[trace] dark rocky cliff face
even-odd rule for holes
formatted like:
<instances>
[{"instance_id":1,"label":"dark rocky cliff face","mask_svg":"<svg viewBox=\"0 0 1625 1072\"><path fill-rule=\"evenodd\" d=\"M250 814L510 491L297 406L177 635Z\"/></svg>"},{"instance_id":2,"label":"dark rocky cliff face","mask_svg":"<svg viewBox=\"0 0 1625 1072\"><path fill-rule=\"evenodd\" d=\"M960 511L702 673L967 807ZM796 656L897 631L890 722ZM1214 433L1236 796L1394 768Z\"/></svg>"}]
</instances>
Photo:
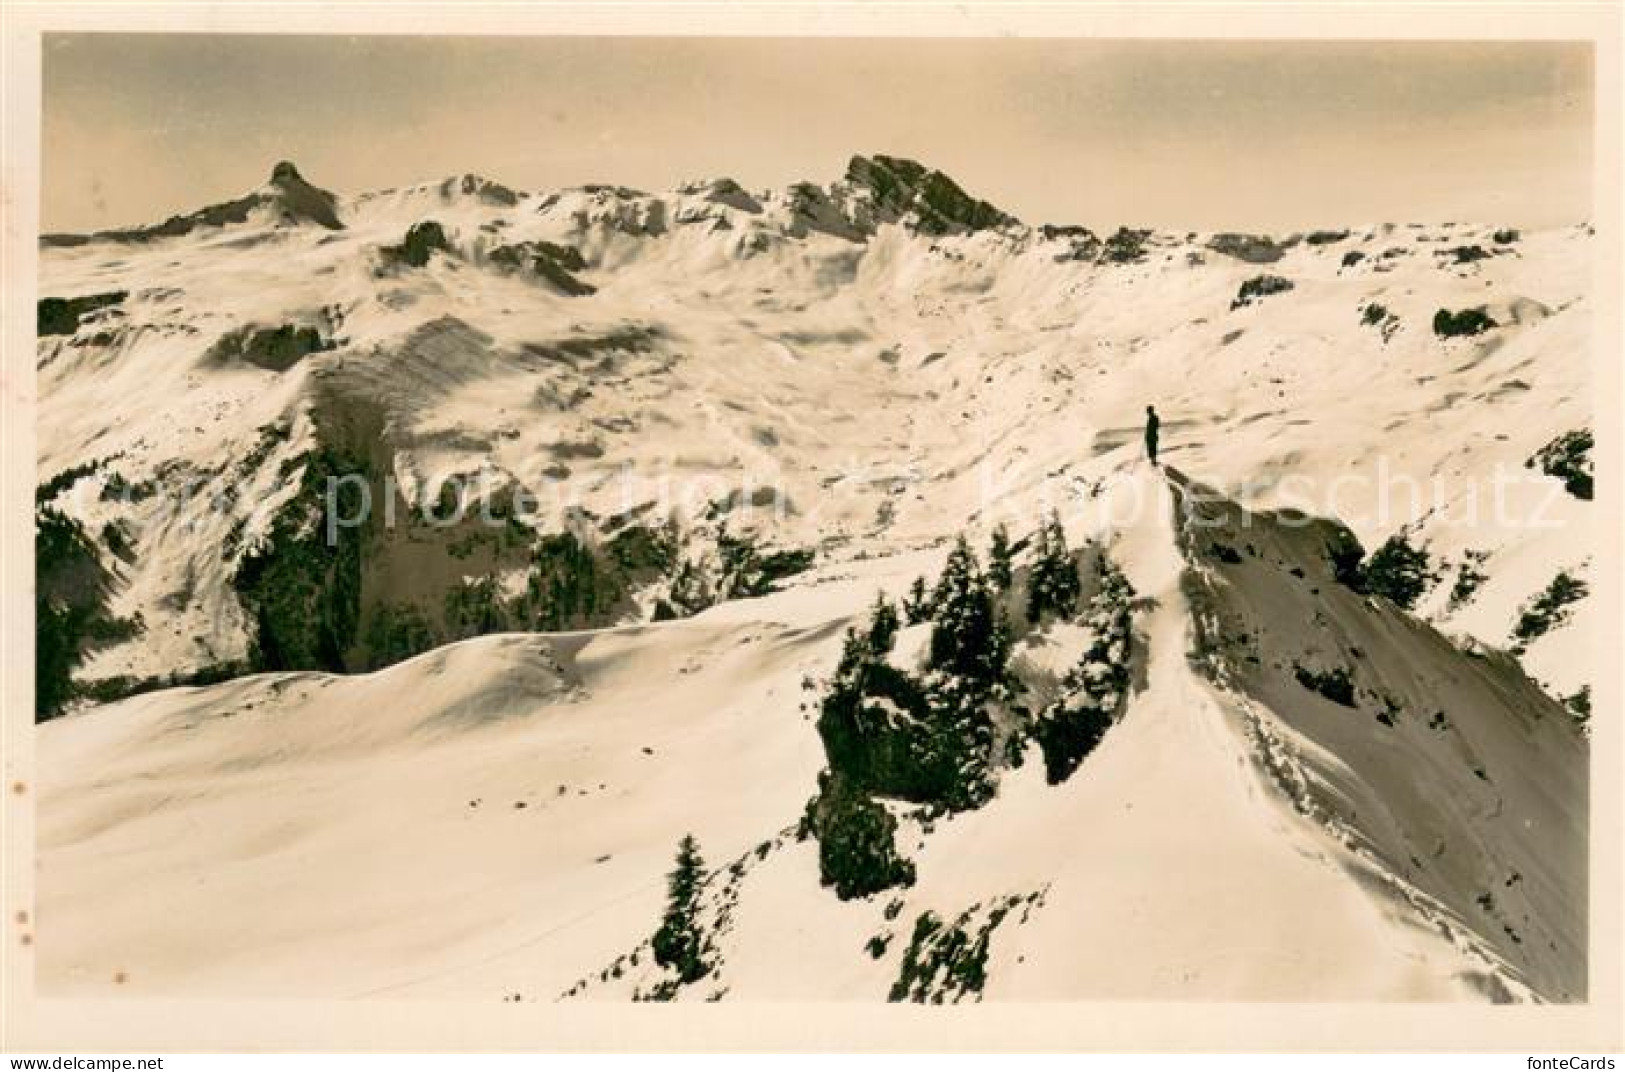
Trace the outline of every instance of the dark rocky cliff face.
<instances>
[{"instance_id":1,"label":"dark rocky cliff face","mask_svg":"<svg viewBox=\"0 0 1625 1072\"><path fill-rule=\"evenodd\" d=\"M872 194L876 205L887 217L901 221L923 234L942 235L979 231L1019 223L1017 219L987 202L971 197L948 175L911 160L877 154L873 159L855 155L848 165L845 176L847 182Z\"/></svg>"}]
</instances>

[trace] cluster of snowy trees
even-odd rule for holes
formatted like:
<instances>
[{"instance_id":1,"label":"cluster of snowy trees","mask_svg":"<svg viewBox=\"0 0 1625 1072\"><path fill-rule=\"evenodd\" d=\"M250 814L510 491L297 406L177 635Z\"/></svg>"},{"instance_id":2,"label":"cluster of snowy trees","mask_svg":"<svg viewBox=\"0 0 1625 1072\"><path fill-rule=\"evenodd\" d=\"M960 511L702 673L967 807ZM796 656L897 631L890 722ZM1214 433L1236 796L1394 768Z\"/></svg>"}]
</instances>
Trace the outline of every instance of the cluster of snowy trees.
<instances>
[{"instance_id":1,"label":"cluster of snowy trees","mask_svg":"<svg viewBox=\"0 0 1625 1072\"><path fill-rule=\"evenodd\" d=\"M1002 525L994 531L985 566L964 536L956 542L935 585L917 578L899 608L883 595L877 598L865 627L848 630L836 669L822 689L817 726L829 761L802 822L801 833L819 839L822 880L845 899L912 882L915 868L895 848L896 804L917 805L926 815L976 809L994 797L1000 766L1020 763L1027 742L1039 744L1051 783L1069 776L1114 720L1127 694L1132 588L1104 554L1097 556L1095 592L1086 600L1077 560L1057 516L1050 516L1031 538L1014 545ZM1024 635L1053 621L1077 619L1088 629L1088 640L1081 662L1066 676L1060 696L1035 714L1021 703L1027 691L1012 668L1011 655ZM919 667L895 665L895 642L905 623L931 629Z\"/></svg>"},{"instance_id":2,"label":"cluster of snowy trees","mask_svg":"<svg viewBox=\"0 0 1625 1072\"><path fill-rule=\"evenodd\" d=\"M1042 750L1047 779L1051 785L1065 781L1104 737L1125 703L1130 684L1129 652L1132 641L1132 602L1135 592L1125 576L1106 555L1096 558L1097 584L1079 619L1090 637L1081 658L1063 679L1061 695L1034 716L1031 733Z\"/></svg>"}]
</instances>

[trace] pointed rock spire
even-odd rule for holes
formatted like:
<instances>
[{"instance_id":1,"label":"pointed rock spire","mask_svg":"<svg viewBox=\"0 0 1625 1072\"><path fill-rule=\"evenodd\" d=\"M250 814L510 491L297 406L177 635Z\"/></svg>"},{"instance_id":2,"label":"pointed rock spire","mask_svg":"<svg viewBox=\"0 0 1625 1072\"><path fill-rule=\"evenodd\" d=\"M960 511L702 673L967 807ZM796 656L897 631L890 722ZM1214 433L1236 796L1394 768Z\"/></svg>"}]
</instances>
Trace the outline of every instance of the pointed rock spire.
<instances>
[{"instance_id":1,"label":"pointed rock spire","mask_svg":"<svg viewBox=\"0 0 1625 1072\"><path fill-rule=\"evenodd\" d=\"M336 196L307 182L300 173L295 164L289 161L280 161L273 167L269 183L258 195L273 200L286 216L297 222L311 222L333 230L342 230L344 226L338 217L336 209Z\"/></svg>"}]
</instances>

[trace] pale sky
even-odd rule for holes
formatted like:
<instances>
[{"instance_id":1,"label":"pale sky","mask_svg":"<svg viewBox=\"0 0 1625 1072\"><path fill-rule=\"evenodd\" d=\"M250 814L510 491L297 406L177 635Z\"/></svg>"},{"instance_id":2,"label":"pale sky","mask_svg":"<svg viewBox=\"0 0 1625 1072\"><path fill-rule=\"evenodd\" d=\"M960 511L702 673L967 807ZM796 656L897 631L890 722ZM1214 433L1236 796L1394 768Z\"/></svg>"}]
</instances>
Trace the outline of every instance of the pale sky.
<instances>
[{"instance_id":1,"label":"pale sky","mask_svg":"<svg viewBox=\"0 0 1625 1072\"><path fill-rule=\"evenodd\" d=\"M1592 57L1589 44L1043 40L53 35L44 41L42 222L47 231L77 231L149 222L236 196L262 183L278 159L293 159L309 181L345 195L473 171L526 191L605 181L659 191L687 179L728 174L750 188L837 179L853 153L907 155L948 172L970 191L1031 223L1080 223L1102 230L1122 224L1171 229L1279 230L1379 222L1469 220L1519 226L1574 223L1591 216Z\"/></svg>"}]
</instances>

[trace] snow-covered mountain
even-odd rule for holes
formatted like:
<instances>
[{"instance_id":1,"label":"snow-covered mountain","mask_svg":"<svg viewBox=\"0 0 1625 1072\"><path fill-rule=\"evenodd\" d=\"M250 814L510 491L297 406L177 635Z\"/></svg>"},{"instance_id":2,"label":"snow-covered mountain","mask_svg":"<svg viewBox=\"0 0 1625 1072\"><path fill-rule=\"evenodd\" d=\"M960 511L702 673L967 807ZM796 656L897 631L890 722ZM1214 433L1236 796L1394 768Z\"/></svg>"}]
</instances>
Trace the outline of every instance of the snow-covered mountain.
<instances>
[{"instance_id":1,"label":"snow-covered mountain","mask_svg":"<svg viewBox=\"0 0 1625 1072\"><path fill-rule=\"evenodd\" d=\"M313 187L288 163L248 196L146 228L42 241L39 326L40 898L53 923L39 961L46 988L342 996L451 994L497 998L1582 999L1586 992L1587 736L1592 665L1588 231L1390 223L1282 237L1026 225L920 164L858 156L838 183L756 192L721 178L654 195L612 186L527 194L476 176L342 198ZM1147 464L1138 438L1148 402L1162 414L1164 469ZM672 863L690 833L701 856Z\"/></svg>"}]
</instances>

